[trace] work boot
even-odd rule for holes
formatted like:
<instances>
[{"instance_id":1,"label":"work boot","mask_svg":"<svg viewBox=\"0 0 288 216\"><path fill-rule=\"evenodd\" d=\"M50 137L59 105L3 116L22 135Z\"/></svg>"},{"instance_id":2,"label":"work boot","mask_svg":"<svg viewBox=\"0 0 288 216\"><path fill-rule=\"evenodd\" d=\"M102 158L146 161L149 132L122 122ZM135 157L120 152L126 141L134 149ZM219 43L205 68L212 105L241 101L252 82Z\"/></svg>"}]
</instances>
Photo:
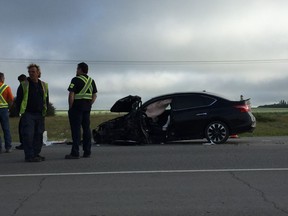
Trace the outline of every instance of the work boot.
<instances>
[{"instance_id":1,"label":"work boot","mask_svg":"<svg viewBox=\"0 0 288 216\"><path fill-rule=\"evenodd\" d=\"M81 157L77 156L76 156L69 154L70 155L66 155L65 158L66 159L79 159Z\"/></svg>"},{"instance_id":2,"label":"work boot","mask_svg":"<svg viewBox=\"0 0 288 216\"><path fill-rule=\"evenodd\" d=\"M21 145L14 147L19 150L23 150L24 148L23 144L19 144Z\"/></svg>"},{"instance_id":3,"label":"work boot","mask_svg":"<svg viewBox=\"0 0 288 216\"><path fill-rule=\"evenodd\" d=\"M24 160L27 162L42 162L41 158L37 157L33 157L35 158L30 158Z\"/></svg>"}]
</instances>

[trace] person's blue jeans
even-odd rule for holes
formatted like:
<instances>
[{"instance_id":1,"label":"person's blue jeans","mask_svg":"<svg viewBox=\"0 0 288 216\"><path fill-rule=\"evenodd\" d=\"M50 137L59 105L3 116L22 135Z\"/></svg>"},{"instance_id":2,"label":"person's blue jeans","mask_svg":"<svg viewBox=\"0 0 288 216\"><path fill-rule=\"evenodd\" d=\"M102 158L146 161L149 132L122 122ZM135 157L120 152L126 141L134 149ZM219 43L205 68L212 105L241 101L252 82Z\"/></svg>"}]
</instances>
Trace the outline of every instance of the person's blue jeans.
<instances>
[{"instance_id":1,"label":"person's blue jeans","mask_svg":"<svg viewBox=\"0 0 288 216\"><path fill-rule=\"evenodd\" d=\"M83 130L83 147L84 155L90 155L91 153L91 139L90 118L90 111L84 111L73 108L68 111L70 124L71 129L71 133L73 142L71 151L71 155L75 156L79 156L79 146L81 143L81 126Z\"/></svg>"},{"instance_id":2,"label":"person's blue jeans","mask_svg":"<svg viewBox=\"0 0 288 216\"><path fill-rule=\"evenodd\" d=\"M20 125L21 129L20 133L21 132L24 150L25 155L25 159L30 159L36 157L40 154L43 144L43 134L45 125L44 124L44 118L41 113L31 113L25 112L21 117L21 123Z\"/></svg>"},{"instance_id":3,"label":"person's blue jeans","mask_svg":"<svg viewBox=\"0 0 288 216\"><path fill-rule=\"evenodd\" d=\"M12 145L11 144L12 140L10 131L9 116L8 108L0 108L0 121L3 133L4 134L5 148L7 150L11 149ZM2 140L0 137L0 149L2 149Z\"/></svg>"}]
</instances>

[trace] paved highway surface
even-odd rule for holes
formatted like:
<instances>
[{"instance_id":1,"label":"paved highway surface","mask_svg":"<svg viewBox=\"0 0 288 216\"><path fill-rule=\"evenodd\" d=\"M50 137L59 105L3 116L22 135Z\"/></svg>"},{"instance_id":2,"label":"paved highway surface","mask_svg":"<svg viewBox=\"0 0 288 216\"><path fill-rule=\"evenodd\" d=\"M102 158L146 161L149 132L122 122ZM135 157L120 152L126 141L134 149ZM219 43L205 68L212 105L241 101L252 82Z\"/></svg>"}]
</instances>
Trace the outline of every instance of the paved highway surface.
<instances>
[{"instance_id":1,"label":"paved highway surface","mask_svg":"<svg viewBox=\"0 0 288 216\"><path fill-rule=\"evenodd\" d=\"M15 150L11 153L0 153L0 215L7 216L37 216L73 216L148 215L181 215L249 216L265 215L276 216L288 215L288 137L262 137L260 138L248 138L230 139L227 144L219 145L210 145L201 140L161 145L131 146L93 145L93 157L76 160L65 160L64 155L70 152L70 146L61 144L43 147L42 155L46 157L46 161L38 163L25 163L23 151Z\"/></svg>"}]
</instances>

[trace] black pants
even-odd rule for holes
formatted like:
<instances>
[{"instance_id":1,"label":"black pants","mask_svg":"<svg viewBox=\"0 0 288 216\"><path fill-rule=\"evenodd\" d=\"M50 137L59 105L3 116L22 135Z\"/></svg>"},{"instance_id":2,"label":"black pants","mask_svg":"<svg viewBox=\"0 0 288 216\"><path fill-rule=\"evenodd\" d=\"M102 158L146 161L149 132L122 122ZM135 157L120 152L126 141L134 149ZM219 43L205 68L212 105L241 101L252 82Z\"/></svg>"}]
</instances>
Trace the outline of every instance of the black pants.
<instances>
[{"instance_id":1,"label":"black pants","mask_svg":"<svg viewBox=\"0 0 288 216\"><path fill-rule=\"evenodd\" d=\"M69 119L71 130L73 145L72 143L71 155L75 156L79 156L79 148L81 140L81 128L82 126L83 134L83 147L84 155L91 155L91 139L90 118L90 111L84 111L73 108L71 109L70 109L68 113L69 115Z\"/></svg>"},{"instance_id":2,"label":"black pants","mask_svg":"<svg viewBox=\"0 0 288 216\"><path fill-rule=\"evenodd\" d=\"M25 113L21 116L21 120L20 128L21 126L20 133L22 135L23 147L24 147L25 159L28 159L33 158L39 155L41 151L43 144L44 121L44 116L40 113Z\"/></svg>"},{"instance_id":3,"label":"black pants","mask_svg":"<svg viewBox=\"0 0 288 216\"><path fill-rule=\"evenodd\" d=\"M20 144L23 144L23 140L21 132L22 128L21 123L22 123L22 119L21 117L19 121L18 128L19 138Z\"/></svg>"}]
</instances>

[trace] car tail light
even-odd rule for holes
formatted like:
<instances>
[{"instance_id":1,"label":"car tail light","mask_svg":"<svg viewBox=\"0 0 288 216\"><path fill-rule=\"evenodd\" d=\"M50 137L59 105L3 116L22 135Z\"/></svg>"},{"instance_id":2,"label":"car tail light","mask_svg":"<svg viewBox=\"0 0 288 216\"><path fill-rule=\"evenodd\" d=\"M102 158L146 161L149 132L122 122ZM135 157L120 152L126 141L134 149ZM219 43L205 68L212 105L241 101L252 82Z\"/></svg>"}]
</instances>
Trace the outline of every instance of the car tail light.
<instances>
[{"instance_id":1,"label":"car tail light","mask_svg":"<svg viewBox=\"0 0 288 216\"><path fill-rule=\"evenodd\" d=\"M248 104L244 104L242 105L235 105L234 107L240 110L240 112L250 112L251 110L250 106Z\"/></svg>"}]
</instances>

